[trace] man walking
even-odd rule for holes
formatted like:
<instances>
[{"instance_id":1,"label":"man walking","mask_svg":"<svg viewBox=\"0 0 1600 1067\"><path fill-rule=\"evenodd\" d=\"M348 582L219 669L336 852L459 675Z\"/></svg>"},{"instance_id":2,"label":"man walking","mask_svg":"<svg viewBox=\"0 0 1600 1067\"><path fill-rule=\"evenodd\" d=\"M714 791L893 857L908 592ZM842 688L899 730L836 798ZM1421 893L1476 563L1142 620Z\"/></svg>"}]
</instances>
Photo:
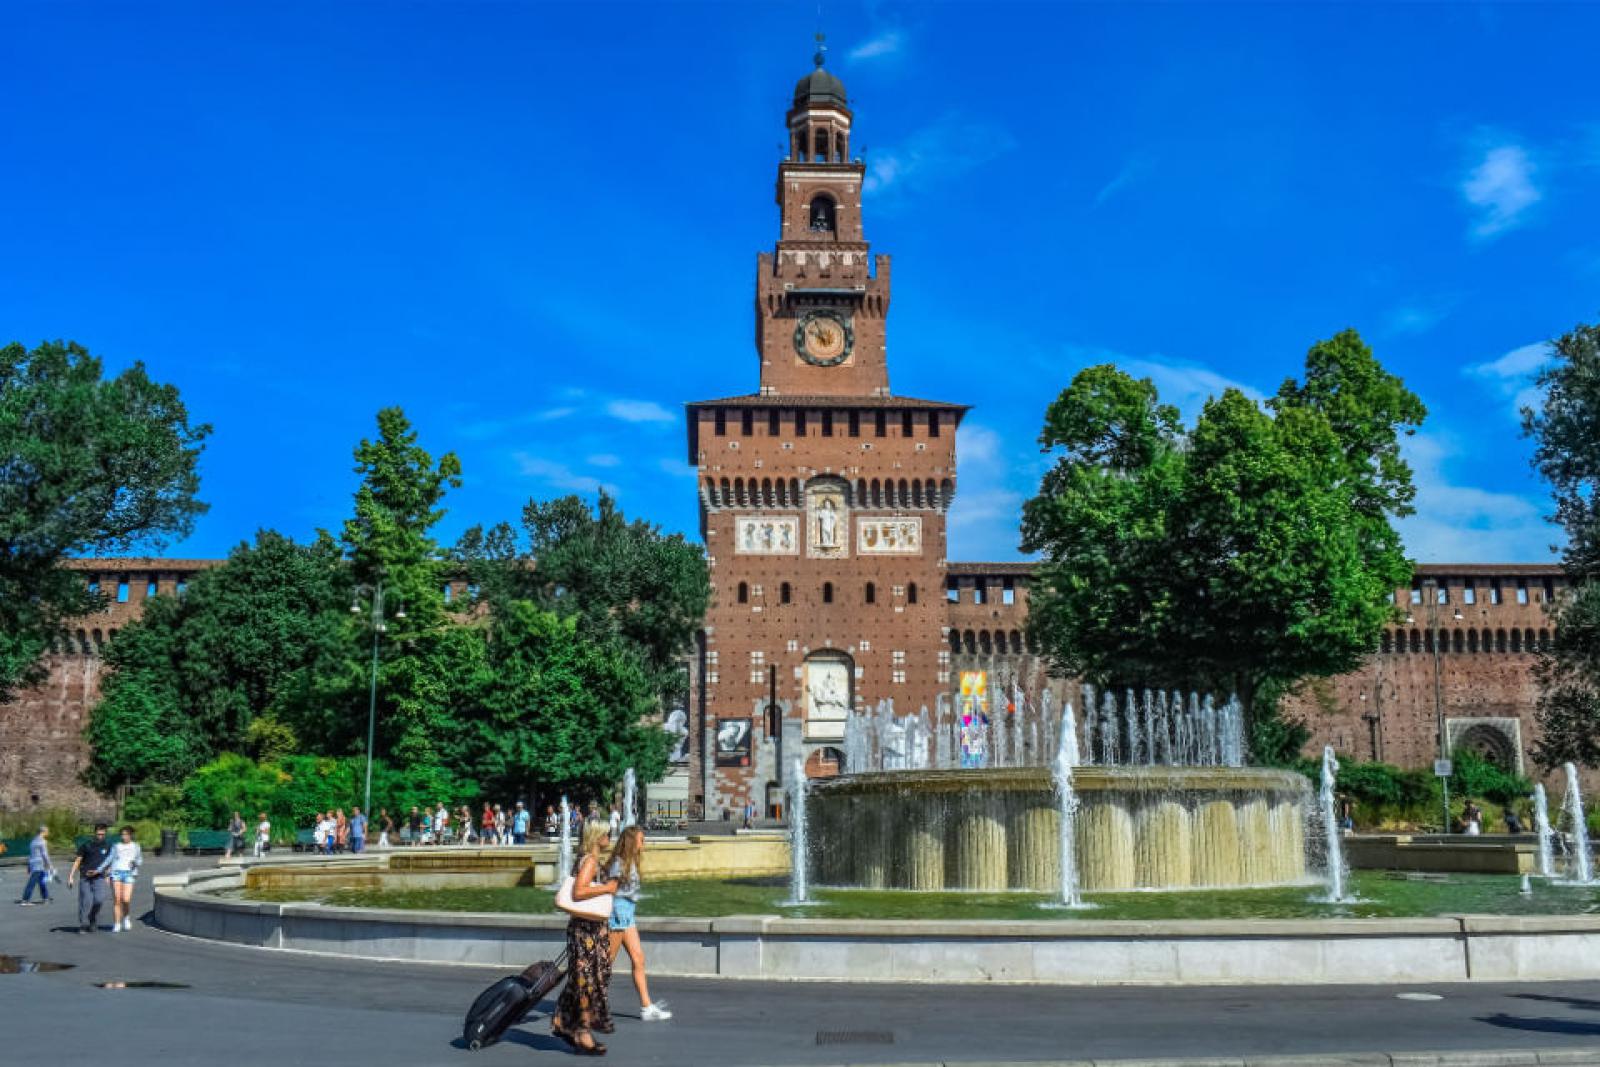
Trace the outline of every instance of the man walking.
<instances>
[{"instance_id":1,"label":"man walking","mask_svg":"<svg viewBox=\"0 0 1600 1067\"><path fill-rule=\"evenodd\" d=\"M356 807L348 821L348 827L351 851L354 855L363 852L368 823L367 818L360 808Z\"/></svg>"},{"instance_id":2,"label":"man walking","mask_svg":"<svg viewBox=\"0 0 1600 1067\"><path fill-rule=\"evenodd\" d=\"M530 814L522 801L517 801L512 823L512 832L514 844L521 845L526 844L530 818Z\"/></svg>"},{"instance_id":3,"label":"man walking","mask_svg":"<svg viewBox=\"0 0 1600 1067\"><path fill-rule=\"evenodd\" d=\"M110 899L108 872L114 856L113 846L107 839L107 824L96 823L93 837L79 848L67 880L68 890L78 879L79 925L81 932L94 932L100 910Z\"/></svg>"},{"instance_id":4,"label":"man walking","mask_svg":"<svg viewBox=\"0 0 1600 1067\"><path fill-rule=\"evenodd\" d=\"M40 826L37 834L30 843L28 862L29 877L21 898L18 903L23 906L34 906L31 897L36 885L39 889L42 903L49 903L50 899L48 885L54 871L48 848L49 826Z\"/></svg>"}]
</instances>

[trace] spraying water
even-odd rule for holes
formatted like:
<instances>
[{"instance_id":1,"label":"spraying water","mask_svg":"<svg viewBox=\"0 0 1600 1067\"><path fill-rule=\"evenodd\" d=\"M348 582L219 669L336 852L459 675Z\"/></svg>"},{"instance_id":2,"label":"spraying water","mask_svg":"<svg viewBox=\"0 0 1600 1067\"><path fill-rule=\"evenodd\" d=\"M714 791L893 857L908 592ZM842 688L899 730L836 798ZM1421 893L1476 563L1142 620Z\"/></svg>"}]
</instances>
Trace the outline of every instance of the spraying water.
<instances>
[{"instance_id":1,"label":"spraying water","mask_svg":"<svg viewBox=\"0 0 1600 1067\"><path fill-rule=\"evenodd\" d=\"M1319 800L1324 830L1327 841L1327 865L1328 902L1339 902L1345 899L1346 871L1342 848L1342 841L1335 808L1335 784L1339 765L1332 746L1326 746L1323 755Z\"/></svg>"},{"instance_id":2,"label":"spraying water","mask_svg":"<svg viewBox=\"0 0 1600 1067\"><path fill-rule=\"evenodd\" d=\"M623 805L621 826L626 827L633 825L636 821L637 799L637 782L635 770L631 766L625 770L623 780Z\"/></svg>"},{"instance_id":3,"label":"spraying water","mask_svg":"<svg viewBox=\"0 0 1600 1067\"><path fill-rule=\"evenodd\" d=\"M1551 829L1546 791L1542 783L1535 786L1533 796L1536 834L1538 838L1538 854L1539 874L1546 878L1553 878L1555 874L1551 840Z\"/></svg>"},{"instance_id":4,"label":"spraying water","mask_svg":"<svg viewBox=\"0 0 1600 1067\"><path fill-rule=\"evenodd\" d=\"M1059 841L1061 876L1060 905L1071 908L1082 906L1075 849L1076 843L1076 817L1079 805L1072 782L1072 774L1079 761L1079 756L1073 707L1068 701L1063 710L1059 744L1053 769L1054 786L1059 808Z\"/></svg>"},{"instance_id":5,"label":"spraying water","mask_svg":"<svg viewBox=\"0 0 1600 1067\"><path fill-rule=\"evenodd\" d=\"M1585 814L1583 809L1577 772L1573 762L1564 763L1567 785L1566 808L1572 822L1574 860L1573 867L1573 880L1581 884L1590 884L1593 879L1592 868Z\"/></svg>"},{"instance_id":6,"label":"spraying water","mask_svg":"<svg viewBox=\"0 0 1600 1067\"><path fill-rule=\"evenodd\" d=\"M796 756L791 766L790 799L791 889L790 900L786 903L795 904L808 903L808 883L807 878L808 856L806 803L807 787L804 758Z\"/></svg>"},{"instance_id":7,"label":"spraying water","mask_svg":"<svg viewBox=\"0 0 1600 1067\"><path fill-rule=\"evenodd\" d=\"M573 857L571 831L570 808L568 798L563 794L560 804L560 831L558 867L555 878L555 884L559 885L571 870Z\"/></svg>"}]
</instances>

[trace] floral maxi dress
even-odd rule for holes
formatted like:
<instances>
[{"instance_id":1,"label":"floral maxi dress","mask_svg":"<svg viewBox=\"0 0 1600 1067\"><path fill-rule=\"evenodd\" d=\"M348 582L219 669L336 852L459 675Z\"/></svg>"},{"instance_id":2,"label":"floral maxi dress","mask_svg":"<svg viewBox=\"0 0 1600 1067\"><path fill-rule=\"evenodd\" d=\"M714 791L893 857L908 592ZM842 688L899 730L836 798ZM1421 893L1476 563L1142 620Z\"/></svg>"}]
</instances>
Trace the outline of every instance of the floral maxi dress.
<instances>
[{"instance_id":1,"label":"floral maxi dress","mask_svg":"<svg viewBox=\"0 0 1600 1067\"><path fill-rule=\"evenodd\" d=\"M552 1020L553 1029L559 1033L575 1034L592 1029L607 1030L611 1025L608 996L612 967L609 952L609 935L605 920L591 920L572 917L567 925L568 976Z\"/></svg>"}]
</instances>

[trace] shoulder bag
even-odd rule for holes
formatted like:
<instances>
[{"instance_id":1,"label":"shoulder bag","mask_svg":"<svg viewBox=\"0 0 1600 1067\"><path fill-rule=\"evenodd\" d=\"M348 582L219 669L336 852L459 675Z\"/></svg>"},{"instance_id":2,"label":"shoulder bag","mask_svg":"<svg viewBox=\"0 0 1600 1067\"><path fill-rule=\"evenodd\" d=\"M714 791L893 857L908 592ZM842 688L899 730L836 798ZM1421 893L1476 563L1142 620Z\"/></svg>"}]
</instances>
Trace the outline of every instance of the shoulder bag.
<instances>
[{"instance_id":1,"label":"shoulder bag","mask_svg":"<svg viewBox=\"0 0 1600 1067\"><path fill-rule=\"evenodd\" d=\"M607 920L611 915L614 903L614 896L608 893L590 897L582 900L576 900L573 896L575 881L574 877L568 876L563 881L556 895L555 907L577 918L593 921Z\"/></svg>"}]
</instances>

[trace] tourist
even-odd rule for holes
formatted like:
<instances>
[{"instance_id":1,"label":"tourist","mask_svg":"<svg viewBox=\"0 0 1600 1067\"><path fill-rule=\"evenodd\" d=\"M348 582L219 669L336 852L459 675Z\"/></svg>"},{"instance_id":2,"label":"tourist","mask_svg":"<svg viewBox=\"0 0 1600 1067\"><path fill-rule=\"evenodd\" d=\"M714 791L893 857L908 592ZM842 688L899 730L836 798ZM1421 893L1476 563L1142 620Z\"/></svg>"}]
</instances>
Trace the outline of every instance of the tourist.
<instances>
[{"instance_id":1,"label":"tourist","mask_svg":"<svg viewBox=\"0 0 1600 1067\"><path fill-rule=\"evenodd\" d=\"M253 855L258 858L262 857L270 847L270 840L271 824L266 812L259 812Z\"/></svg>"},{"instance_id":2,"label":"tourist","mask_svg":"<svg viewBox=\"0 0 1600 1067\"><path fill-rule=\"evenodd\" d=\"M441 800L438 804L432 820L433 842L438 845L444 845L447 841L446 837L450 820L450 816L445 805Z\"/></svg>"},{"instance_id":3,"label":"tourist","mask_svg":"<svg viewBox=\"0 0 1600 1067\"><path fill-rule=\"evenodd\" d=\"M110 872L113 894L113 923L112 932L131 931L131 908L133 891L142 861L142 851L135 839L135 829L131 826L123 826L119 840L113 847L113 858Z\"/></svg>"},{"instance_id":4,"label":"tourist","mask_svg":"<svg viewBox=\"0 0 1600 1067\"><path fill-rule=\"evenodd\" d=\"M1504 810L1504 819L1507 834L1522 834L1524 829L1515 806L1508 804Z\"/></svg>"},{"instance_id":5,"label":"tourist","mask_svg":"<svg viewBox=\"0 0 1600 1067\"><path fill-rule=\"evenodd\" d=\"M495 820L495 809L489 802L485 800L480 818L480 845L486 846L498 843Z\"/></svg>"},{"instance_id":6,"label":"tourist","mask_svg":"<svg viewBox=\"0 0 1600 1067\"><path fill-rule=\"evenodd\" d=\"M28 879L21 897L17 903L23 906L33 906L32 895L35 886L39 889L42 903L48 904L50 900L48 885L55 873L48 846L49 827L41 824L36 835L30 843L28 858Z\"/></svg>"},{"instance_id":7,"label":"tourist","mask_svg":"<svg viewBox=\"0 0 1600 1067\"><path fill-rule=\"evenodd\" d=\"M513 841L518 846L526 844L529 821L529 814L523 802L518 800L512 820Z\"/></svg>"},{"instance_id":8,"label":"tourist","mask_svg":"<svg viewBox=\"0 0 1600 1067\"><path fill-rule=\"evenodd\" d=\"M510 844L509 821L506 813L502 805L496 803L494 810L495 840L501 846Z\"/></svg>"},{"instance_id":9,"label":"tourist","mask_svg":"<svg viewBox=\"0 0 1600 1067\"><path fill-rule=\"evenodd\" d=\"M547 805L543 831L546 836L552 838L557 837L560 832L560 817L554 806Z\"/></svg>"},{"instance_id":10,"label":"tourist","mask_svg":"<svg viewBox=\"0 0 1600 1067\"><path fill-rule=\"evenodd\" d=\"M423 843L423 827L425 821L417 805L412 805L407 821L407 828L409 836L409 843L413 846Z\"/></svg>"},{"instance_id":11,"label":"tourist","mask_svg":"<svg viewBox=\"0 0 1600 1067\"><path fill-rule=\"evenodd\" d=\"M331 855L332 843L332 837L335 826L328 813L318 812L315 816L313 828L313 841L318 852L324 855Z\"/></svg>"},{"instance_id":12,"label":"tourist","mask_svg":"<svg viewBox=\"0 0 1600 1067\"><path fill-rule=\"evenodd\" d=\"M613 803L610 808L608 818L608 823L611 837L616 841L620 834L622 819L621 815L616 804Z\"/></svg>"},{"instance_id":13,"label":"tourist","mask_svg":"<svg viewBox=\"0 0 1600 1067\"><path fill-rule=\"evenodd\" d=\"M567 925L568 975L552 1019L552 1032L581 1055L604 1055L605 1047L594 1040L593 1031L612 1032L608 995L611 972L608 929L605 919L590 919L572 915ZM579 901L617 891L616 881L597 882L610 842L608 824L599 818L584 823L580 852L573 874L573 900Z\"/></svg>"},{"instance_id":14,"label":"tourist","mask_svg":"<svg viewBox=\"0 0 1600 1067\"><path fill-rule=\"evenodd\" d=\"M242 854L246 825L239 811L233 811L228 827L228 841L223 858L231 858L236 851Z\"/></svg>"},{"instance_id":15,"label":"tourist","mask_svg":"<svg viewBox=\"0 0 1600 1067\"><path fill-rule=\"evenodd\" d=\"M108 874L114 858L112 845L107 839L107 825L99 822L94 828L94 836L79 847L67 881L68 890L72 889L74 881L78 879L79 928L81 932L91 932L95 930L101 907L105 905L109 896L108 886L109 880Z\"/></svg>"},{"instance_id":16,"label":"tourist","mask_svg":"<svg viewBox=\"0 0 1600 1067\"><path fill-rule=\"evenodd\" d=\"M1480 835L1482 830L1482 811L1469 799L1464 803L1463 814L1464 831L1467 835L1474 836Z\"/></svg>"},{"instance_id":17,"label":"tourist","mask_svg":"<svg viewBox=\"0 0 1600 1067\"><path fill-rule=\"evenodd\" d=\"M334 852L343 853L347 849L349 834L349 826L344 810L340 808L335 812L334 823Z\"/></svg>"},{"instance_id":18,"label":"tourist","mask_svg":"<svg viewBox=\"0 0 1600 1067\"><path fill-rule=\"evenodd\" d=\"M641 1020L646 1021L665 1021L673 1016L663 1003L652 1003L648 990L644 956L638 930L635 924L637 902L641 889L640 861L644 846L643 829L634 824L622 830L606 870L606 876L618 885L608 928L610 932L609 957L613 965L621 947L626 947L630 957L633 979L641 1004Z\"/></svg>"},{"instance_id":19,"label":"tourist","mask_svg":"<svg viewBox=\"0 0 1600 1067\"><path fill-rule=\"evenodd\" d=\"M354 807L348 825L348 832L352 854L359 854L363 852L367 830L368 820L359 807Z\"/></svg>"}]
</instances>

